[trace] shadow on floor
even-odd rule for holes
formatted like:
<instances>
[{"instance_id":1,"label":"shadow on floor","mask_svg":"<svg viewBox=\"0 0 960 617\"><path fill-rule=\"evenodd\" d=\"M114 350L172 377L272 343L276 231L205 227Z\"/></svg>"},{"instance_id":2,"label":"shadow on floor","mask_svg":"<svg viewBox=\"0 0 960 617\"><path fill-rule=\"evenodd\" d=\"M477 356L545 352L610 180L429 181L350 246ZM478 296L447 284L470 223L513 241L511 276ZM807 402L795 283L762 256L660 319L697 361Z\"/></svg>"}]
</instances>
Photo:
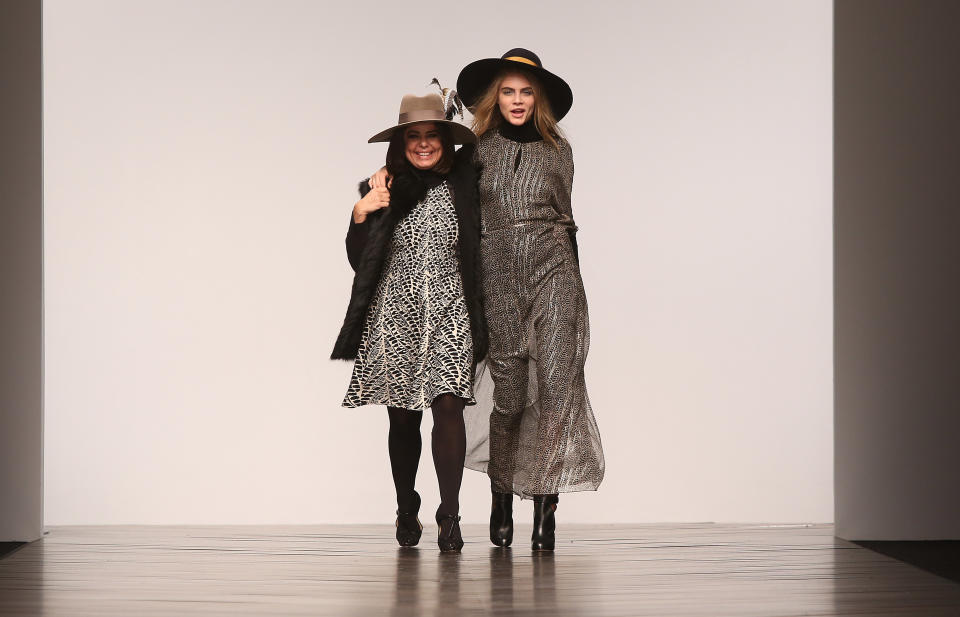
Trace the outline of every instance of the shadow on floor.
<instances>
[{"instance_id":1,"label":"shadow on floor","mask_svg":"<svg viewBox=\"0 0 960 617\"><path fill-rule=\"evenodd\" d=\"M929 572L956 582L960 582L960 541L946 540L944 541L859 541L853 543L862 547L910 564Z\"/></svg>"},{"instance_id":2,"label":"shadow on floor","mask_svg":"<svg viewBox=\"0 0 960 617\"><path fill-rule=\"evenodd\" d=\"M12 554L27 543L23 542L0 542L0 560Z\"/></svg>"}]
</instances>

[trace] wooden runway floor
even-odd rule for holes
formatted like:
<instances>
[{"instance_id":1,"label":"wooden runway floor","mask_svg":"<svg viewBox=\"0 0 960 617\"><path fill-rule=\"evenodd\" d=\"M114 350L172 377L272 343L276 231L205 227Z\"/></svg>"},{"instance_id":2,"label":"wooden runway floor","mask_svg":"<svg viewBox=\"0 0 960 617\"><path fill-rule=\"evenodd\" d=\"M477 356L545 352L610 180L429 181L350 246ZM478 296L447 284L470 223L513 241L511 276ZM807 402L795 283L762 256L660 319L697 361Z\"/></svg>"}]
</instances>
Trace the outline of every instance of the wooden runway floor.
<instances>
[{"instance_id":1,"label":"wooden runway floor","mask_svg":"<svg viewBox=\"0 0 960 617\"><path fill-rule=\"evenodd\" d=\"M0 615L109 616L255 615L418 616L426 615L683 616L762 616L811 615L960 616L960 585L834 537L832 526L701 525L562 526L555 554L532 554L527 544L530 528L519 525L515 547L499 550L488 544L483 526L465 526L466 546L461 555L440 555L432 539L436 527L428 525L418 549L399 549L388 526L242 527L53 527L47 536L0 561Z\"/></svg>"}]
</instances>

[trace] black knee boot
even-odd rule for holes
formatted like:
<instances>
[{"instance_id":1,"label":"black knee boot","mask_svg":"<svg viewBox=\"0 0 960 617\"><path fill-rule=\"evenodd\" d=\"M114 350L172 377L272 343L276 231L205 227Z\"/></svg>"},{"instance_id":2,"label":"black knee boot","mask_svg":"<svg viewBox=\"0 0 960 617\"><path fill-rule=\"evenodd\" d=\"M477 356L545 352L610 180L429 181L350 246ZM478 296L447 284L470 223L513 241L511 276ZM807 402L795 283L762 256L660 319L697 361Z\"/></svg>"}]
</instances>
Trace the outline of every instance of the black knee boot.
<instances>
[{"instance_id":1,"label":"black knee boot","mask_svg":"<svg viewBox=\"0 0 960 617\"><path fill-rule=\"evenodd\" d=\"M532 539L532 551L554 551L555 539L555 513L558 502L558 494L534 496L534 519Z\"/></svg>"},{"instance_id":2,"label":"black knee boot","mask_svg":"<svg viewBox=\"0 0 960 617\"><path fill-rule=\"evenodd\" d=\"M513 528L512 509L513 493L501 493L494 491L492 493L492 505L489 528L491 541L494 545L502 547L509 547L512 542L513 536Z\"/></svg>"}]
</instances>

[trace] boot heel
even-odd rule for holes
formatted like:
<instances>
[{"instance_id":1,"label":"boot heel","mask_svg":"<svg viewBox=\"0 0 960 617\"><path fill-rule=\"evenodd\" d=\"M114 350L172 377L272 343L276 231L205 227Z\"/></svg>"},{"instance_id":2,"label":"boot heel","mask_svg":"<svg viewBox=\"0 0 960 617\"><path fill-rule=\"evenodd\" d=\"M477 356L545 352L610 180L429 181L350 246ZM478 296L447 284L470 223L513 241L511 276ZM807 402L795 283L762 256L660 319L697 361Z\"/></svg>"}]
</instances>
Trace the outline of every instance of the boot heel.
<instances>
[{"instance_id":1,"label":"boot heel","mask_svg":"<svg viewBox=\"0 0 960 617\"><path fill-rule=\"evenodd\" d=\"M513 522L512 515L513 493L506 493L492 492L492 504L489 529L491 542L496 546L503 547L509 547L512 542L513 536Z\"/></svg>"},{"instance_id":2,"label":"boot heel","mask_svg":"<svg viewBox=\"0 0 960 617\"><path fill-rule=\"evenodd\" d=\"M542 495L534 496L534 521L532 539L532 551L553 551L555 546L555 530L556 526L555 513L558 502L558 495Z\"/></svg>"}]
</instances>

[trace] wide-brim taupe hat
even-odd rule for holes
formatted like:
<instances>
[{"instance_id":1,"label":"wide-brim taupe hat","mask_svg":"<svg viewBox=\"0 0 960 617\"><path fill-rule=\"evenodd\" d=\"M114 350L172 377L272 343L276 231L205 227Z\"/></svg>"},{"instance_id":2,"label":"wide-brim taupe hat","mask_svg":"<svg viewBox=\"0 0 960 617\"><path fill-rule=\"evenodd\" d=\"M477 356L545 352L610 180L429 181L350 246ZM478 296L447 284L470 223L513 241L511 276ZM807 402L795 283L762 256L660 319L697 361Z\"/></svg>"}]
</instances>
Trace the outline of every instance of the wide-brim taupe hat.
<instances>
[{"instance_id":1,"label":"wide-brim taupe hat","mask_svg":"<svg viewBox=\"0 0 960 617\"><path fill-rule=\"evenodd\" d=\"M408 94L402 97L397 124L378 133L369 139L367 143L385 142L389 141L396 130L420 122L431 122L448 125L451 129L455 145L476 142L476 136L468 127L455 121L447 120L443 98L438 94L429 94L425 96L419 96Z\"/></svg>"},{"instance_id":2,"label":"wide-brim taupe hat","mask_svg":"<svg viewBox=\"0 0 960 617\"><path fill-rule=\"evenodd\" d=\"M568 113L573 104L573 95L570 86L560 77L543 68L539 57L531 51L521 48L514 48L505 53L501 58L487 58L470 63L459 73L456 89L465 106L472 109L483 95L500 72L507 69L521 69L529 72L540 82L555 118L558 121Z\"/></svg>"}]
</instances>

